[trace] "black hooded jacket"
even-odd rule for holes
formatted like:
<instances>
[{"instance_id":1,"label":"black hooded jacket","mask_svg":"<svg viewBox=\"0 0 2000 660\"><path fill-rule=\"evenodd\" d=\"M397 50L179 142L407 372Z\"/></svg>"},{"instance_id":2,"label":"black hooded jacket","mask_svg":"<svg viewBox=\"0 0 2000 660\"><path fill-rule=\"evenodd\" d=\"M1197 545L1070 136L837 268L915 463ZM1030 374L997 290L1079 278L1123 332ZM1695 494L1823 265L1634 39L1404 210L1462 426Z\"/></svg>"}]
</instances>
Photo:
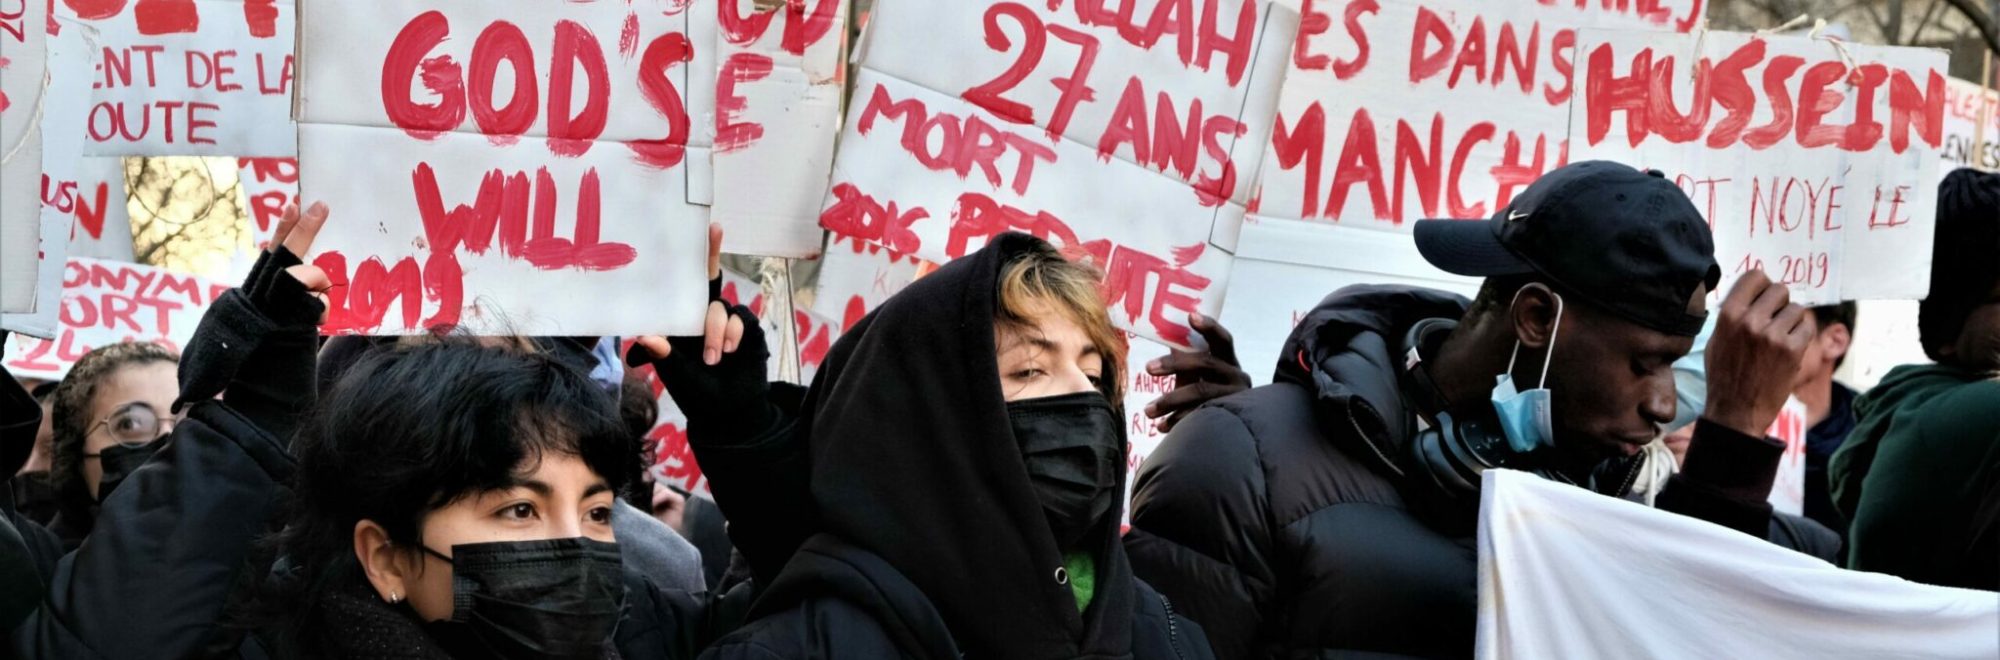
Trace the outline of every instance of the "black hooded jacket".
<instances>
[{"instance_id":1,"label":"black hooded jacket","mask_svg":"<svg viewBox=\"0 0 2000 660\"><path fill-rule=\"evenodd\" d=\"M975 659L1094 658L1205 658L1211 655L1200 629L1173 614L1168 603L1133 577L1117 535L1117 520L1109 515L1095 534L1095 597L1086 611L1079 612L1070 586L1057 578L1064 561L1031 486L1004 404L995 349L996 277L1010 257L1037 246L1038 239L1011 233L911 285L848 331L833 348L811 389L802 422L810 445L811 495L819 530L785 566L753 608L749 625L717 643L705 658L971 658Z\"/></svg>"},{"instance_id":2,"label":"black hooded jacket","mask_svg":"<svg viewBox=\"0 0 2000 660\"><path fill-rule=\"evenodd\" d=\"M1137 477L1127 544L1134 567L1206 628L1219 658L1314 657L1357 652L1430 657L1467 657L1474 649L1477 557L1471 520L1440 520L1434 483L1413 460L1410 439L1418 433L1418 417L1405 395L1409 330L1424 319L1460 319L1468 306L1463 298L1439 291L1393 286L1354 286L1333 293L1300 323L1283 349L1273 384L1212 401L1183 420L1148 460ZM1795 548L1825 540L1774 519L1766 500L1783 446L1703 421L1688 451L1703 455L1704 472L1676 474L1657 500L1659 508L1715 522ZM1622 497L1640 464L1616 458L1598 467L1592 481L1599 492Z\"/></svg>"}]
</instances>

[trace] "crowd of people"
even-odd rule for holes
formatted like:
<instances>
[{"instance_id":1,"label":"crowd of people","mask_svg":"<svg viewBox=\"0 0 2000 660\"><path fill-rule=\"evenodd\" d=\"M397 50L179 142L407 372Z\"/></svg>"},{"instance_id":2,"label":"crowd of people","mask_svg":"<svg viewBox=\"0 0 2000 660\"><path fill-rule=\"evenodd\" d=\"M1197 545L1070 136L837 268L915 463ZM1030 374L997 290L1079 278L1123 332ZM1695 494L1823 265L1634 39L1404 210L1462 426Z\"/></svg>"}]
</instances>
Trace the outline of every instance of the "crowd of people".
<instances>
[{"instance_id":1,"label":"crowd of people","mask_svg":"<svg viewBox=\"0 0 2000 660\"><path fill-rule=\"evenodd\" d=\"M601 337L319 337L328 276L302 261L324 223L345 221L322 205L290 210L246 281L217 300L181 353L139 342L95 348L58 383L0 382L0 624L9 656L28 658L1219 658L1470 655L1474 648L1481 473L1504 467L1717 524L1846 567L1929 584L2000 591L2000 239L2000 175L1959 170L1941 183L1930 287L1919 321L1928 364L1902 366L1864 393L1833 380L1861 322L1852 304L1804 308L1761 272L1744 273L1725 291L1708 223L1673 182L1617 163L1577 162L1550 172L1489 220L1420 221L1413 240L1431 265L1485 282L1473 299L1412 286L1364 285L1333 291L1295 326L1276 365L1237 365L1228 330L1204 316L1191 319L1208 349L1134 366L1106 311L1097 270L1036 237L1009 233L917 280L846 331L807 388L770 380L768 343L750 309L721 302L718 230L711 228L711 302L701 336L636 338L622 358ZM678 406L712 498L653 482L645 437L659 411L627 367L650 364ZM1121 524L1129 453L1120 392L1128 368L1177 378L1177 388L1143 411L1171 430L1131 483L1130 529ZM1807 406L1805 516L1775 513L1768 501L1784 446L1766 433L1790 397ZM1270 368L1271 384L1253 388L1245 368Z\"/></svg>"}]
</instances>

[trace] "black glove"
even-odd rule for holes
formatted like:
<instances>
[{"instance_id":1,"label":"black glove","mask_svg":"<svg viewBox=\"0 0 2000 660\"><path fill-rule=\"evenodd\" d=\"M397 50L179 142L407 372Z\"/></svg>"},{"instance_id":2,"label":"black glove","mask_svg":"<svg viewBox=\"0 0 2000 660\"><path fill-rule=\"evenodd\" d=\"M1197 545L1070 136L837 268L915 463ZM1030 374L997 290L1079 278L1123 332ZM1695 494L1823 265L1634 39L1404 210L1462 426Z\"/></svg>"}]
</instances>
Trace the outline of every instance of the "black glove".
<instances>
[{"instance_id":1,"label":"black glove","mask_svg":"<svg viewBox=\"0 0 2000 660\"><path fill-rule=\"evenodd\" d=\"M752 440L780 419L779 412L769 400L768 363L770 352L757 317L747 306L735 305L726 307L727 315L741 319L743 329L736 351L723 353L716 365L703 363L704 336L668 337L671 350L669 356L652 362L658 376L667 391L689 420L688 429L691 442L732 443ZM718 278L710 281L711 304L723 303L720 293L721 282ZM644 359L636 349L628 357L628 364L636 364Z\"/></svg>"},{"instance_id":2,"label":"black glove","mask_svg":"<svg viewBox=\"0 0 2000 660\"><path fill-rule=\"evenodd\" d=\"M283 246L260 255L242 287L227 292L213 302L181 356L179 375L182 393L175 407L177 411L194 402L210 399L233 385L243 368L266 370L301 370L310 377L312 364L277 364L251 359L275 334L288 333L310 340L316 336L318 319L326 306L285 269L303 262Z\"/></svg>"}]
</instances>

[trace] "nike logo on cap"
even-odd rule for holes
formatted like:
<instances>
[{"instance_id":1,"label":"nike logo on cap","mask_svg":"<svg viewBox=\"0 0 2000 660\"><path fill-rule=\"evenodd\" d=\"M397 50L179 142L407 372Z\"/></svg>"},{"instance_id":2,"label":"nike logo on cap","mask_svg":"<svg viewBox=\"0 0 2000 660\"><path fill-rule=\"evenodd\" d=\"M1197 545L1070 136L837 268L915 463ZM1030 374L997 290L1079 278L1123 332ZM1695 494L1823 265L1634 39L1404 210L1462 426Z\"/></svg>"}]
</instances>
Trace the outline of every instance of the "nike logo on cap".
<instances>
[{"instance_id":1,"label":"nike logo on cap","mask_svg":"<svg viewBox=\"0 0 2000 660\"><path fill-rule=\"evenodd\" d=\"M1510 221L1516 221L1527 217L1530 215L1528 212L1517 210L1509 212L1508 219Z\"/></svg>"}]
</instances>

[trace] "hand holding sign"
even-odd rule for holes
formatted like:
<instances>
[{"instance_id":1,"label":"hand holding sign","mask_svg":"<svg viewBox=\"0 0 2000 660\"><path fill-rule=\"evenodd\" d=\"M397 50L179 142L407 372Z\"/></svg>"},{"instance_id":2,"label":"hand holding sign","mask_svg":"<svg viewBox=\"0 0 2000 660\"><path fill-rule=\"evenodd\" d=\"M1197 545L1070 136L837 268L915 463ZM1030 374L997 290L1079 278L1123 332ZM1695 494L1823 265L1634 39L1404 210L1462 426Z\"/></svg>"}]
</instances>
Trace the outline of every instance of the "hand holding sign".
<instances>
[{"instance_id":1,"label":"hand holding sign","mask_svg":"<svg viewBox=\"0 0 2000 660\"><path fill-rule=\"evenodd\" d=\"M776 412L767 399L769 388L767 366L770 355L760 323L746 305L729 306L722 300L720 256L722 231L718 224L709 225L709 306L704 335L666 338L655 336L638 337L627 357L628 364L652 363L668 393L689 418L690 442L708 441L710 431L721 433L714 440L750 439L776 419Z\"/></svg>"},{"instance_id":2,"label":"hand holding sign","mask_svg":"<svg viewBox=\"0 0 2000 660\"><path fill-rule=\"evenodd\" d=\"M1762 271L1753 271L1739 278L1722 304L1716 327L1707 350L1708 392L1703 417L1749 436L1762 437L1786 402L1805 349L1814 334L1814 325L1805 322L1807 309L1791 303L1788 288L1772 281Z\"/></svg>"},{"instance_id":3,"label":"hand holding sign","mask_svg":"<svg viewBox=\"0 0 2000 660\"><path fill-rule=\"evenodd\" d=\"M1150 403L1145 412L1161 432L1170 431L1181 419L1207 401L1251 388L1250 376L1240 367L1235 351L1233 335L1213 318L1197 313L1189 314L1189 325L1200 334L1208 347L1207 351L1192 352L1176 351L1145 366L1147 373L1157 377L1172 376L1175 380L1173 390Z\"/></svg>"}]
</instances>

